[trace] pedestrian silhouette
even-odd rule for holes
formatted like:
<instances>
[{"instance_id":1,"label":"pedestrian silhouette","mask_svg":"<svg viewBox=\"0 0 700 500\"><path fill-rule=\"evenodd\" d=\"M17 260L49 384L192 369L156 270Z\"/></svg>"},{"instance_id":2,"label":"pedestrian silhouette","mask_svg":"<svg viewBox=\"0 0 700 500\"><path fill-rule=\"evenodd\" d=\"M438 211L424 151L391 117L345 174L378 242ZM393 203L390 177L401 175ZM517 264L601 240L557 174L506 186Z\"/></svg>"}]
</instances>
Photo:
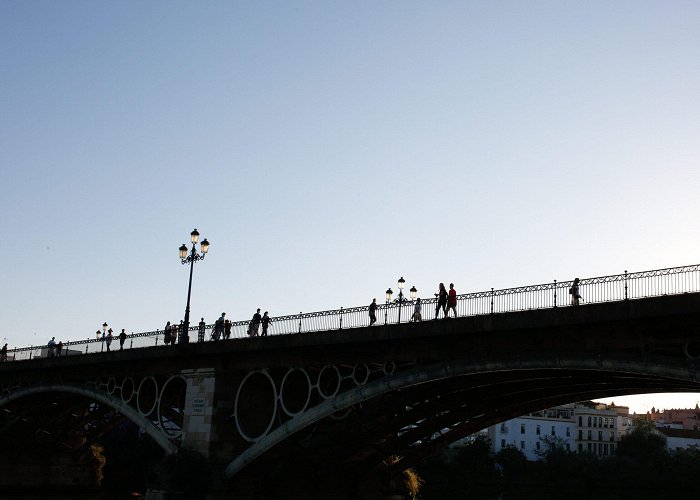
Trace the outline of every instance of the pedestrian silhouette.
<instances>
[{"instance_id":1,"label":"pedestrian silhouette","mask_svg":"<svg viewBox=\"0 0 700 500\"><path fill-rule=\"evenodd\" d=\"M580 294L579 287L579 282L580 282L579 278L575 278L569 290L571 297L571 305L579 305L579 300L583 300Z\"/></svg>"},{"instance_id":2,"label":"pedestrian silhouette","mask_svg":"<svg viewBox=\"0 0 700 500\"><path fill-rule=\"evenodd\" d=\"M449 287L450 287L448 294L447 309L445 314L448 318L450 310L453 310L455 318L457 317L457 313L456 309L457 303L457 294L453 283L450 283Z\"/></svg>"},{"instance_id":3,"label":"pedestrian silhouette","mask_svg":"<svg viewBox=\"0 0 700 500\"><path fill-rule=\"evenodd\" d=\"M126 339L127 338L127 334L125 333L125 329L122 329L121 333L119 334L120 350L123 350L123 346Z\"/></svg>"},{"instance_id":4,"label":"pedestrian silhouette","mask_svg":"<svg viewBox=\"0 0 700 500\"><path fill-rule=\"evenodd\" d=\"M444 283L439 283L439 292L434 295L438 298L437 299L435 314L435 319L437 319L439 314L440 309L442 309L444 317L447 317L447 304L448 294L446 289Z\"/></svg>"},{"instance_id":5,"label":"pedestrian silhouette","mask_svg":"<svg viewBox=\"0 0 700 500\"><path fill-rule=\"evenodd\" d=\"M374 298L372 302L369 306L369 310L370 326L372 326L376 321L376 311L377 307L376 298Z\"/></svg>"},{"instance_id":6,"label":"pedestrian silhouette","mask_svg":"<svg viewBox=\"0 0 700 500\"><path fill-rule=\"evenodd\" d=\"M108 334L106 338L106 347L108 352L110 351L110 347L113 339L113 331L111 328L108 330Z\"/></svg>"},{"instance_id":7,"label":"pedestrian silhouette","mask_svg":"<svg viewBox=\"0 0 700 500\"><path fill-rule=\"evenodd\" d=\"M414 323L415 322L421 321L422 318L421 313L421 299L417 297L414 307L414 312L411 319Z\"/></svg>"},{"instance_id":8,"label":"pedestrian silhouette","mask_svg":"<svg viewBox=\"0 0 700 500\"><path fill-rule=\"evenodd\" d=\"M249 336L257 336L258 334L259 326L261 322L262 318L260 314L260 308L258 308L256 312L253 316L249 326L248 332Z\"/></svg>"},{"instance_id":9,"label":"pedestrian silhouette","mask_svg":"<svg viewBox=\"0 0 700 500\"><path fill-rule=\"evenodd\" d=\"M272 321L268 314L268 311L265 311L263 315L261 320L262 326L262 331L261 336L267 336L267 335L269 324Z\"/></svg>"},{"instance_id":10,"label":"pedestrian silhouette","mask_svg":"<svg viewBox=\"0 0 700 500\"><path fill-rule=\"evenodd\" d=\"M205 332L206 328L206 324L203 317L199 323L198 328L198 342L204 342Z\"/></svg>"}]
</instances>

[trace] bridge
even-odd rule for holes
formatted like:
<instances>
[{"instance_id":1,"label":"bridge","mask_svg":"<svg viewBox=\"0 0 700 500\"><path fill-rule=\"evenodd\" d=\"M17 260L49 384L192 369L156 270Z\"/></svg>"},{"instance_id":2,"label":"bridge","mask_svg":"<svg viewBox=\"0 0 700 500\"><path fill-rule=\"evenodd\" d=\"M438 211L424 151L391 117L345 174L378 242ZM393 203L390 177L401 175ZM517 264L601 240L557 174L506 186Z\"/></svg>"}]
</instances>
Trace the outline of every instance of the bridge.
<instances>
[{"instance_id":1,"label":"bridge","mask_svg":"<svg viewBox=\"0 0 700 500\"><path fill-rule=\"evenodd\" d=\"M436 299L423 300L423 322L411 322L412 300L380 304L377 324L370 326L367 306L273 318L268 337L247 337L247 322L235 322L232 339L162 346L162 331L130 334L124 350L103 351L102 338L66 342L68 356L45 358L37 347L14 348L0 367L0 436L5 450L0 458L0 485L22 482L23 477L13 465L52 455L79 462L93 445L128 420L169 455L183 449L196 451L207 459L214 474L213 486L241 498L313 498L311 491L324 498L384 498L397 485L403 471L453 441L501 421L552 406L589 399L652 392L700 392L700 265L582 279L579 285L584 304L569 305L569 281L458 295L458 318L430 320Z\"/></svg>"}]
</instances>

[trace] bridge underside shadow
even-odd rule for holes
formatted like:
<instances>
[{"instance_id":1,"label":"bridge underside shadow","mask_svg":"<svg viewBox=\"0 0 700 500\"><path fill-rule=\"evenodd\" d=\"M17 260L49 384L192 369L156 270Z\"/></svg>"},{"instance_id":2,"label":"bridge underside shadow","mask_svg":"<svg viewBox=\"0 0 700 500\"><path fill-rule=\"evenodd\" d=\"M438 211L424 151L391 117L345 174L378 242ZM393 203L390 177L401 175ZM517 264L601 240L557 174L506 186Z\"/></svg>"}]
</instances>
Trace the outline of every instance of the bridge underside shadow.
<instances>
[{"instance_id":1,"label":"bridge underside shadow","mask_svg":"<svg viewBox=\"0 0 700 500\"><path fill-rule=\"evenodd\" d=\"M395 361L397 371L349 391L317 406L317 418L309 423L309 414L279 422L281 426L237 456L226 468L234 489L247 490L254 482L263 483L270 489L283 483L288 491L296 484L300 493L327 483L329 492L341 485L361 496L399 477L401 472L456 440L507 419L557 405L605 397L660 392L700 392L698 327L700 305L697 294L560 310L539 311L396 326L356 334L372 336L373 355L359 354L361 347L343 340L344 349L324 348L327 364Z\"/></svg>"}]
</instances>

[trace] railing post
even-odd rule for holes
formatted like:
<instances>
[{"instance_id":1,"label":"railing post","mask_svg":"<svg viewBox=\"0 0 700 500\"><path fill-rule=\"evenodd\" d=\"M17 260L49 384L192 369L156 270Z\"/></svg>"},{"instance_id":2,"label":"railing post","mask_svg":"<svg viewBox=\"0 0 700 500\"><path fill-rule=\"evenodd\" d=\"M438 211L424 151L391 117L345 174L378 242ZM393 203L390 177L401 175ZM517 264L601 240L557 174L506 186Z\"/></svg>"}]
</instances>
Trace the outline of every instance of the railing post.
<instances>
[{"instance_id":1,"label":"railing post","mask_svg":"<svg viewBox=\"0 0 700 500\"><path fill-rule=\"evenodd\" d=\"M133 337L130 340L130 349L133 348ZM133 331L132 334L133 335Z\"/></svg>"},{"instance_id":2,"label":"railing post","mask_svg":"<svg viewBox=\"0 0 700 500\"><path fill-rule=\"evenodd\" d=\"M301 333L302 323L302 312L299 313L299 318L298 333Z\"/></svg>"},{"instance_id":3,"label":"railing post","mask_svg":"<svg viewBox=\"0 0 700 500\"><path fill-rule=\"evenodd\" d=\"M558 307L557 306L557 281L555 278L554 283L554 308Z\"/></svg>"},{"instance_id":4,"label":"railing post","mask_svg":"<svg viewBox=\"0 0 700 500\"><path fill-rule=\"evenodd\" d=\"M626 270L624 271L625 277L624 296L624 300L628 300L628 279L627 275L628 271Z\"/></svg>"},{"instance_id":5,"label":"railing post","mask_svg":"<svg viewBox=\"0 0 700 500\"><path fill-rule=\"evenodd\" d=\"M493 314L494 312L494 289L492 286L491 291L491 296L490 309L490 313Z\"/></svg>"},{"instance_id":6,"label":"railing post","mask_svg":"<svg viewBox=\"0 0 700 500\"><path fill-rule=\"evenodd\" d=\"M343 316L343 308L341 305L340 312L340 330L342 330Z\"/></svg>"}]
</instances>

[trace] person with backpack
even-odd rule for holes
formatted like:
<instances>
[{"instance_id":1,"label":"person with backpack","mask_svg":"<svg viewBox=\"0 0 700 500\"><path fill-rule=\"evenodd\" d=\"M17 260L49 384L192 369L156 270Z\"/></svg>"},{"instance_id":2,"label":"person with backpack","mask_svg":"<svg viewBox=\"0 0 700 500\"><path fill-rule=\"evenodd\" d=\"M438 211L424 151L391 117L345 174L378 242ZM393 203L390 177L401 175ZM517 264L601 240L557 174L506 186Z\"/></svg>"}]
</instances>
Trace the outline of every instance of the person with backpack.
<instances>
[{"instance_id":1,"label":"person with backpack","mask_svg":"<svg viewBox=\"0 0 700 500\"><path fill-rule=\"evenodd\" d=\"M579 278L575 278L569 292L571 296L571 305L579 305L579 300L583 300L580 294L579 289L579 282L580 282Z\"/></svg>"}]
</instances>

